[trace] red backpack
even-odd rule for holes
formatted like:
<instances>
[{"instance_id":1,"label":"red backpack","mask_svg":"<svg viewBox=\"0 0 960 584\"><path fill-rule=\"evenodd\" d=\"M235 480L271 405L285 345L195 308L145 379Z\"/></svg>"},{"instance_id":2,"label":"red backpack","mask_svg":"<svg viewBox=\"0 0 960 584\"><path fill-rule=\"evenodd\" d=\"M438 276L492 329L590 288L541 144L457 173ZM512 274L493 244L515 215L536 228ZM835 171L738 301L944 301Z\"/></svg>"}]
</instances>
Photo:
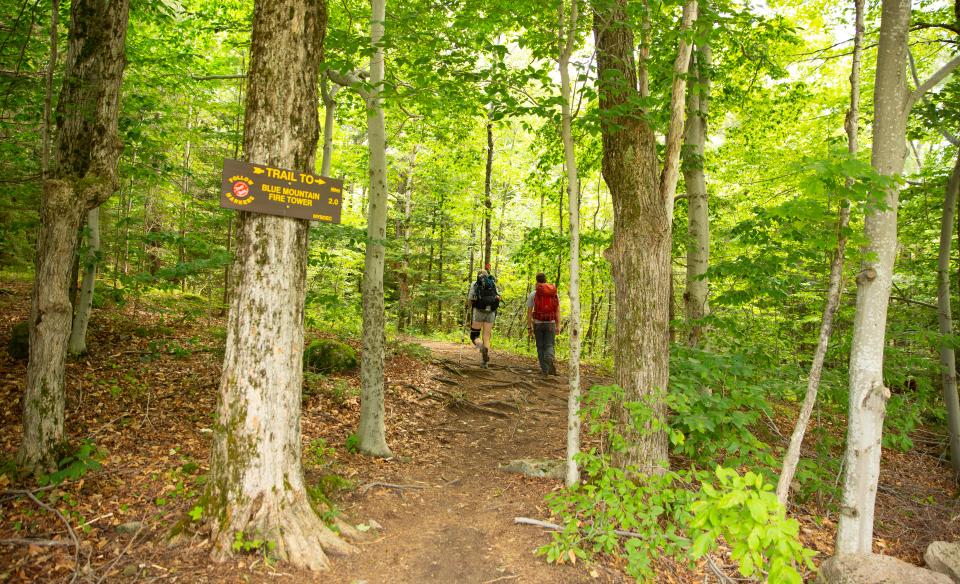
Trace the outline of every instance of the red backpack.
<instances>
[{"instance_id":1,"label":"red backpack","mask_svg":"<svg viewBox=\"0 0 960 584\"><path fill-rule=\"evenodd\" d=\"M557 320L559 304L559 300L556 286L548 283L536 283L536 293L535 291L533 312L532 316L534 320L543 321Z\"/></svg>"}]
</instances>

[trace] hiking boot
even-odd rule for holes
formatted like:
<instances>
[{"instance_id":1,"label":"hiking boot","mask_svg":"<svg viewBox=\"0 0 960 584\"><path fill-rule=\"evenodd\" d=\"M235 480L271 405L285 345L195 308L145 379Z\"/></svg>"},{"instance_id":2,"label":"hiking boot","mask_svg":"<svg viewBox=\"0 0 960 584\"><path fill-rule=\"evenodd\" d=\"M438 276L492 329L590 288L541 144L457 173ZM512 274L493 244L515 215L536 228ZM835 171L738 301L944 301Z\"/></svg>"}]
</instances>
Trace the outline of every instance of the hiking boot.
<instances>
[{"instance_id":1,"label":"hiking boot","mask_svg":"<svg viewBox=\"0 0 960 584\"><path fill-rule=\"evenodd\" d=\"M551 363L548 372L547 370L547 374L553 376L557 376L558 374L557 370L554 364Z\"/></svg>"},{"instance_id":2,"label":"hiking boot","mask_svg":"<svg viewBox=\"0 0 960 584\"><path fill-rule=\"evenodd\" d=\"M481 350L482 360L484 368L486 368L487 364L489 361L489 351L487 347L482 347Z\"/></svg>"}]
</instances>

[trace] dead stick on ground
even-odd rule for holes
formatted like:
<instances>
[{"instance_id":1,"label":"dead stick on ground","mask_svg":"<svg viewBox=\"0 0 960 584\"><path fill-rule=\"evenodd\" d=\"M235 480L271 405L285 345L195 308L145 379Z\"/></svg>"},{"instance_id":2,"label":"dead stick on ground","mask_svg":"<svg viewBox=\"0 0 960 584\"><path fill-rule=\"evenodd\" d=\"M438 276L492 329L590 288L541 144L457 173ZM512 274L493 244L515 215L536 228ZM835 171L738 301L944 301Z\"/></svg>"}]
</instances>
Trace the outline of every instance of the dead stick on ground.
<instances>
[{"instance_id":1,"label":"dead stick on ground","mask_svg":"<svg viewBox=\"0 0 960 584\"><path fill-rule=\"evenodd\" d=\"M735 583L735 580L726 575L713 561L712 557L708 554L706 557L707 565L716 576L721 584Z\"/></svg>"},{"instance_id":2,"label":"dead stick on ground","mask_svg":"<svg viewBox=\"0 0 960 584\"><path fill-rule=\"evenodd\" d=\"M508 575L485 581L483 584L491 584L503 581L516 579L520 577L519 575Z\"/></svg>"},{"instance_id":3,"label":"dead stick on ground","mask_svg":"<svg viewBox=\"0 0 960 584\"><path fill-rule=\"evenodd\" d=\"M425 487L418 485L411 485L397 484L378 482L371 482L373 483L368 483L362 486L358 489L361 494L363 494L375 487L381 487L399 490L412 489L422 489Z\"/></svg>"},{"instance_id":4,"label":"dead stick on ground","mask_svg":"<svg viewBox=\"0 0 960 584\"><path fill-rule=\"evenodd\" d=\"M563 529L560 525L525 517L515 517L513 521L517 524L523 524L536 526L547 529L557 531L562 531ZM644 537L643 534L621 530L614 530L614 533L623 537Z\"/></svg>"},{"instance_id":5,"label":"dead stick on ground","mask_svg":"<svg viewBox=\"0 0 960 584\"><path fill-rule=\"evenodd\" d=\"M74 571L70 580L71 584L76 580L79 568L79 559L80 543L75 531L70 523L59 510L46 504L36 497L33 491L27 490L22 490L18 491L12 490L6 492L13 493L24 494L32 500L37 505L46 510L55 514L65 525L71 537L74 547Z\"/></svg>"},{"instance_id":6,"label":"dead stick on ground","mask_svg":"<svg viewBox=\"0 0 960 584\"><path fill-rule=\"evenodd\" d=\"M11 539L0 539L0 545L8 544L9 545L21 545L52 546L70 546L74 544L70 541L32 538L13 538Z\"/></svg>"},{"instance_id":7,"label":"dead stick on ground","mask_svg":"<svg viewBox=\"0 0 960 584\"><path fill-rule=\"evenodd\" d=\"M97 581L97 584L101 584L106 579L110 572L123 556L128 552L139 535L146 525L143 521L140 526L131 539L117 557L112 560L104 569L103 573Z\"/></svg>"}]
</instances>

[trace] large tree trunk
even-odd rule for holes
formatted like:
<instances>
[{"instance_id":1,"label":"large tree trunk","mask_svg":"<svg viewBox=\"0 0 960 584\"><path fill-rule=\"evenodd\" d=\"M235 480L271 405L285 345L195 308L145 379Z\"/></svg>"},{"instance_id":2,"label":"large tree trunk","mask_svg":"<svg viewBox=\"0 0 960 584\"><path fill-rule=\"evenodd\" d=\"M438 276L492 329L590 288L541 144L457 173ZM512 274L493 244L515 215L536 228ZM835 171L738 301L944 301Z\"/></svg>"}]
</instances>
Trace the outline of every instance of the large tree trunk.
<instances>
[{"instance_id":1,"label":"large tree trunk","mask_svg":"<svg viewBox=\"0 0 960 584\"><path fill-rule=\"evenodd\" d=\"M833 326L834 317L839 306L843 283L843 265L847 240L846 231L849 223L850 211L848 200L841 200L838 214L837 231L838 242L831 264L827 296L816 350L811 364L806 393L784 460L776 491L778 499L782 505L787 506L790 488L800 456L803 439L816 401L826 354ZM855 12L855 27L854 46L850 78L850 105L845 118L845 128L848 140L848 153L855 155L858 151L858 129L860 89L860 68L864 30L864 0L854 0ZM849 179L846 186L851 186Z\"/></svg>"},{"instance_id":2,"label":"large tree trunk","mask_svg":"<svg viewBox=\"0 0 960 584\"><path fill-rule=\"evenodd\" d=\"M70 276L77 246L77 234L86 212L104 202L118 188L116 165L122 146L117 136L117 121L122 74L126 63L124 52L129 0L100 1L76 0L72 5L66 67L57 110L56 162L44 182L40 213L41 225L37 241L36 272L31 307L29 359L23 405L23 437L18 455L21 465L38 469L49 468L55 464L55 447L64 440L64 367L72 320L72 309L69 299Z\"/></svg>"},{"instance_id":3,"label":"large tree trunk","mask_svg":"<svg viewBox=\"0 0 960 584\"><path fill-rule=\"evenodd\" d=\"M687 341L690 346L696 346L703 342L705 332L702 320L709 314L707 270L709 266L709 231L708 198L705 181L704 162L710 88L709 68L711 64L711 50L709 44L703 44L694 54L695 71L690 72L697 80L697 89L689 92L685 139L686 147L684 154L685 162L683 171L688 198L688 229L686 287L684 295L685 318L689 328Z\"/></svg>"},{"instance_id":4,"label":"large tree trunk","mask_svg":"<svg viewBox=\"0 0 960 584\"><path fill-rule=\"evenodd\" d=\"M580 275L579 258L580 254L579 227L580 192L574 140L572 135L571 84L568 65L575 43L579 12L578 0L571 0L569 17L564 15L562 3L560 11L559 30L567 32L559 58L559 68L561 83L561 130L568 191L570 235L570 277L569 290L570 308L569 331L570 353L568 374L569 378L566 467L565 484L569 487L579 482L579 471L575 458L580 449L580 380L581 320L579 283Z\"/></svg>"},{"instance_id":5,"label":"large tree trunk","mask_svg":"<svg viewBox=\"0 0 960 584\"><path fill-rule=\"evenodd\" d=\"M237 252L231 276L233 280L227 337L211 460L210 481L203 508L212 525L213 559L227 558L238 532L247 540L260 539L273 543L271 554L302 568L317 569L328 567L327 553L347 553L356 551L322 523L312 506L304 485L301 461L300 408L301 399L303 331L308 221L241 212L239 219ZM313 171L318 128L317 74L325 26L325 4L313 0L276 0L257 2L254 9L249 90L247 98L244 143L245 158L250 161L308 172Z\"/></svg>"},{"instance_id":6,"label":"large tree trunk","mask_svg":"<svg viewBox=\"0 0 960 584\"><path fill-rule=\"evenodd\" d=\"M371 89L367 98L370 187L366 252L362 291L363 302L362 311L363 326L361 364L361 409L358 432L360 450L367 454L383 457L392 456L385 437L384 386L384 359L385 325L383 277L384 273L384 241L386 234L387 194L386 181L386 145L385 120L380 98L384 76L384 53L380 41L384 33L385 0L371 0L371 45L374 49L370 61L370 79Z\"/></svg>"},{"instance_id":7,"label":"large tree trunk","mask_svg":"<svg viewBox=\"0 0 960 584\"><path fill-rule=\"evenodd\" d=\"M889 391L883 384L883 360L888 303L891 288L897 237L897 210L899 194L897 186L887 189L884 209L868 209L865 221L866 246L860 272L857 277L858 290L849 369L849 412L846 449L844 483L836 545L836 553L871 553L875 500L880 468L882 428ZM906 152L905 136L908 96L906 83L907 43L911 7L910 0L883 0L874 95L872 166L880 175L892 177L902 173Z\"/></svg>"},{"instance_id":8,"label":"large tree trunk","mask_svg":"<svg viewBox=\"0 0 960 584\"><path fill-rule=\"evenodd\" d=\"M639 95L634 53L634 36L627 17L627 0L618 0L595 9L594 28L597 46L603 148L602 173L611 193L614 213L614 230L612 246L605 254L612 264L617 318L613 341L615 380L624 390L626 400L645 403L658 423L656 428L649 422L645 428L634 428L629 408L617 407L615 413L619 431L626 437L627 449L617 459L621 466L634 465L643 473L661 472L668 464L667 437L662 429L666 414L663 395L667 389L669 373L669 293L671 273L671 223L679 144L676 119L677 109L682 120L686 67L689 61L689 48L682 42L676 65L671 112L671 130L668 137L663 176L659 174L654 132L635 104ZM695 17L696 3L690 0L684 10L684 25L689 26Z\"/></svg>"},{"instance_id":9,"label":"large tree trunk","mask_svg":"<svg viewBox=\"0 0 960 584\"><path fill-rule=\"evenodd\" d=\"M75 310L71 332L68 344L68 351L75 355L87 352L86 335L93 302L98 265L100 258L100 235L99 206L87 212L88 241L87 252L84 264L84 273L78 300Z\"/></svg>"},{"instance_id":10,"label":"large tree trunk","mask_svg":"<svg viewBox=\"0 0 960 584\"><path fill-rule=\"evenodd\" d=\"M960 150L946 188L941 227L941 234L938 261L938 316L940 332L945 338L953 334L950 294L950 261L953 226L953 219L960 190ZM960 396L958 398L955 350L943 339L940 350L942 390L947 413L947 420L950 439L951 464L955 473L960 474Z\"/></svg>"}]
</instances>

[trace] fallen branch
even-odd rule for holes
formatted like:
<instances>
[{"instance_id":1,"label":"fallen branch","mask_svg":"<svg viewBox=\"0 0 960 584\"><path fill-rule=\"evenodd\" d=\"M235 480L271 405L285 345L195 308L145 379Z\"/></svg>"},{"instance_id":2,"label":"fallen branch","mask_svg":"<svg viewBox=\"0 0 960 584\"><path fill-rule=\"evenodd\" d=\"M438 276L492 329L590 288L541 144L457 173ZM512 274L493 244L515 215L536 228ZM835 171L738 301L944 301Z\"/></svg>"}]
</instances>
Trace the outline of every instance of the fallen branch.
<instances>
[{"instance_id":1,"label":"fallen branch","mask_svg":"<svg viewBox=\"0 0 960 584\"><path fill-rule=\"evenodd\" d=\"M388 488L397 490L416 489L422 489L425 487L418 485L411 485L376 482L371 482L362 486L357 490L362 494L364 494L372 488L379 487Z\"/></svg>"},{"instance_id":2,"label":"fallen branch","mask_svg":"<svg viewBox=\"0 0 960 584\"><path fill-rule=\"evenodd\" d=\"M708 554L706 557L707 565L718 579L721 584L726 584L730 583L735 584L736 581L728 576L715 564L711 556Z\"/></svg>"},{"instance_id":3,"label":"fallen branch","mask_svg":"<svg viewBox=\"0 0 960 584\"><path fill-rule=\"evenodd\" d=\"M563 529L560 525L525 517L514 517L514 524L523 524L536 526L555 531L562 531ZM643 534L621 530L614 530L614 533L623 537L633 537L638 538L643 537Z\"/></svg>"},{"instance_id":4,"label":"fallen branch","mask_svg":"<svg viewBox=\"0 0 960 584\"><path fill-rule=\"evenodd\" d=\"M454 380L453 380L438 376L433 376L432 379L451 386L459 387L460 383Z\"/></svg>"},{"instance_id":5,"label":"fallen branch","mask_svg":"<svg viewBox=\"0 0 960 584\"><path fill-rule=\"evenodd\" d=\"M64 540L57 540L33 538L12 538L10 539L0 539L0 545L6 544L11 545L21 545L52 546L69 546L74 544L72 542Z\"/></svg>"},{"instance_id":6,"label":"fallen branch","mask_svg":"<svg viewBox=\"0 0 960 584\"><path fill-rule=\"evenodd\" d=\"M140 526L131 539L117 557L107 564L101 576L97 581L97 584L101 584L106 579L110 572L123 556L128 552L139 535L146 525L146 522L141 522Z\"/></svg>"},{"instance_id":7,"label":"fallen branch","mask_svg":"<svg viewBox=\"0 0 960 584\"><path fill-rule=\"evenodd\" d=\"M508 576L503 576L489 580L482 583L484 584L492 584L503 581L516 579L520 577L520 575L506 575Z\"/></svg>"},{"instance_id":8,"label":"fallen branch","mask_svg":"<svg viewBox=\"0 0 960 584\"><path fill-rule=\"evenodd\" d=\"M70 523L62 513L57 509L48 505L37 498L33 491L27 490L9 490L4 493L18 494L25 495L42 508L56 515L65 525L70 536L74 547L74 571L70 579L71 584L76 580L79 568L79 557L80 543L75 531Z\"/></svg>"}]
</instances>

